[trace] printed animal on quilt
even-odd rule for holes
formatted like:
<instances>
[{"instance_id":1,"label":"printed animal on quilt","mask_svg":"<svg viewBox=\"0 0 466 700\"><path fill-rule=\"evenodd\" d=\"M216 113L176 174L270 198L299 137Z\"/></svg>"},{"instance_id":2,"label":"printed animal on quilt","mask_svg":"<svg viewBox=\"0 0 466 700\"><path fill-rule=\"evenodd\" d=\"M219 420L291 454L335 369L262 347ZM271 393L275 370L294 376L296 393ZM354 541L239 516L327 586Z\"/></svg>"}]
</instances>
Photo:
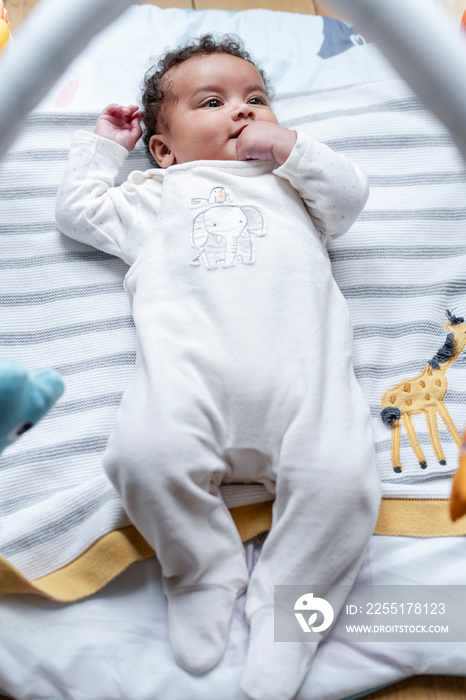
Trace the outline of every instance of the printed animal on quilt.
<instances>
[{"instance_id":1,"label":"printed animal on quilt","mask_svg":"<svg viewBox=\"0 0 466 700\"><path fill-rule=\"evenodd\" d=\"M39 421L52 407L64 391L64 385L60 376L53 369L40 369L28 371L20 362L12 359L0 358L0 453Z\"/></svg>"},{"instance_id":2,"label":"printed animal on quilt","mask_svg":"<svg viewBox=\"0 0 466 700\"><path fill-rule=\"evenodd\" d=\"M466 344L466 326L462 317L457 317L447 310L448 323L443 324L448 333L445 343L425 366L418 376L404 380L395 386L386 391L382 398L383 409L381 413L382 420L392 428L392 464L395 472L402 472L400 456L401 419L420 465L424 470L428 465L417 438L411 416L415 414L424 413L433 449L440 464L445 465L446 461L439 438L437 420L437 414L439 414L456 443L461 447L461 436L456 428L443 400L447 391L446 371L461 353Z\"/></svg>"},{"instance_id":3,"label":"printed animal on quilt","mask_svg":"<svg viewBox=\"0 0 466 700\"><path fill-rule=\"evenodd\" d=\"M466 514L466 429L463 436L462 448L459 459L459 467L453 478L452 489L449 504L450 516L453 521L455 521Z\"/></svg>"}]
</instances>

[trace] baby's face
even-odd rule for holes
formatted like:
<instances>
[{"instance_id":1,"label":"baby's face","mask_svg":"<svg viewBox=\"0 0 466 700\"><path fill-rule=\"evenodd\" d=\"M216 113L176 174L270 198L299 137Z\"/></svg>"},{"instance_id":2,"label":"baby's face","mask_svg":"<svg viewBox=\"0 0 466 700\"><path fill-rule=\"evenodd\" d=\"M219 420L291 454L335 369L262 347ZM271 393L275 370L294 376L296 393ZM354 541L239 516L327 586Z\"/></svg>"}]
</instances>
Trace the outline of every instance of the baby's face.
<instances>
[{"instance_id":1,"label":"baby's face","mask_svg":"<svg viewBox=\"0 0 466 700\"><path fill-rule=\"evenodd\" d=\"M165 80L171 83L170 90L175 100L168 106L166 121L168 128L163 128L160 133L151 137L150 144L151 153L161 167L199 160L237 160L236 149L236 139L243 129L253 121L261 120L279 124L270 106L262 78L254 66L244 59L228 54L217 53L196 55L165 73Z\"/></svg>"}]
</instances>

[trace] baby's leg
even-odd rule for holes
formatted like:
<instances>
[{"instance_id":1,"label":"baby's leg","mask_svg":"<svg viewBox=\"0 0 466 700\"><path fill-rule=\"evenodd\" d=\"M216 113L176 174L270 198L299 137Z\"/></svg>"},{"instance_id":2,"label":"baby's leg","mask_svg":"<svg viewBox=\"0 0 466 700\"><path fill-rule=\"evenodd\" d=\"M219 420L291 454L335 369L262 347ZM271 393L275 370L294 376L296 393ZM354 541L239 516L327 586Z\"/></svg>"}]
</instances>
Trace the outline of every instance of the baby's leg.
<instances>
[{"instance_id":1,"label":"baby's leg","mask_svg":"<svg viewBox=\"0 0 466 700\"><path fill-rule=\"evenodd\" d=\"M274 585L281 584L312 587L319 586L318 596L325 597L326 586L351 586L357 574L365 548L375 526L380 498L380 487L374 464L373 443L369 414L356 385L356 395L344 380L333 390L325 378L321 376L322 396L309 398L285 435L276 476L276 500L274 504L272 528L251 578L247 594L246 611L251 627L248 655L240 686L248 697L257 700L289 700L295 696L305 677L317 647L317 642L274 642ZM338 595L330 597L336 618L346 598Z\"/></svg>"},{"instance_id":2,"label":"baby's leg","mask_svg":"<svg viewBox=\"0 0 466 700\"><path fill-rule=\"evenodd\" d=\"M134 524L154 549L162 569L164 591L168 601L168 619L170 640L177 661L191 673L206 673L220 660L226 645L231 615L236 597L246 589L248 575L242 543L230 514L221 497L217 486L227 468L221 457L216 433L221 432L211 408L202 411L199 398L177 394L176 406L164 404L162 408L157 400L148 400L152 391L143 378L125 394L118 416L116 429L110 439L104 461L106 471L121 496L125 510Z\"/></svg>"}]
</instances>

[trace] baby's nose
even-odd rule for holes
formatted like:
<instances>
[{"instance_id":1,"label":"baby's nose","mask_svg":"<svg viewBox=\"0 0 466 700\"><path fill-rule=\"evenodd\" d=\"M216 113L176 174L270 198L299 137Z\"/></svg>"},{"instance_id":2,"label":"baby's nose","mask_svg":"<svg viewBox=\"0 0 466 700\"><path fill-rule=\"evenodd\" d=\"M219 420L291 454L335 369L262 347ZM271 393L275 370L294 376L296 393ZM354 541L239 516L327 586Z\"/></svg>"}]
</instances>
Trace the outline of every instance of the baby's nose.
<instances>
[{"instance_id":1,"label":"baby's nose","mask_svg":"<svg viewBox=\"0 0 466 700\"><path fill-rule=\"evenodd\" d=\"M234 109L234 118L238 119L243 118L249 118L254 119L255 115L255 112L252 104L243 103Z\"/></svg>"}]
</instances>

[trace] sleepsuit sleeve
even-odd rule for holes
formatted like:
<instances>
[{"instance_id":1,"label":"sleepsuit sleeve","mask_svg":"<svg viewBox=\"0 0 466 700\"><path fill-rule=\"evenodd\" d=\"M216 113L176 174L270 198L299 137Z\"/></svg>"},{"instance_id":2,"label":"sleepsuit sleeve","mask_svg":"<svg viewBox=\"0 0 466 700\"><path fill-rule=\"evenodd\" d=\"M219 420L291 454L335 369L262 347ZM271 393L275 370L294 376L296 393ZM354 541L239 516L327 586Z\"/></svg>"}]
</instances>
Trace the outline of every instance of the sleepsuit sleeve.
<instances>
[{"instance_id":1,"label":"sleepsuit sleeve","mask_svg":"<svg viewBox=\"0 0 466 700\"><path fill-rule=\"evenodd\" d=\"M318 142L304 132L298 132L297 141L286 163L274 170L275 174L287 180L299 193L303 200L317 230L323 237L335 238L345 233L357 219L365 206L369 192L367 177L360 167L342 155L333 151L325 145Z\"/></svg>"},{"instance_id":2,"label":"sleepsuit sleeve","mask_svg":"<svg viewBox=\"0 0 466 700\"><path fill-rule=\"evenodd\" d=\"M144 249L152 228L144 218L149 210L156 217L160 202L160 183L146 184L149 179L144 173L135 172L121 185L115 186L115 179L129 152L125 148L109 140L84 131L76 131L73 137L65 173L57 194L55 212L57 225L65 235L122 259L130 266ZM144 206L148 195L151 200L149 208Z\"/></svg>"}]
</instances>

